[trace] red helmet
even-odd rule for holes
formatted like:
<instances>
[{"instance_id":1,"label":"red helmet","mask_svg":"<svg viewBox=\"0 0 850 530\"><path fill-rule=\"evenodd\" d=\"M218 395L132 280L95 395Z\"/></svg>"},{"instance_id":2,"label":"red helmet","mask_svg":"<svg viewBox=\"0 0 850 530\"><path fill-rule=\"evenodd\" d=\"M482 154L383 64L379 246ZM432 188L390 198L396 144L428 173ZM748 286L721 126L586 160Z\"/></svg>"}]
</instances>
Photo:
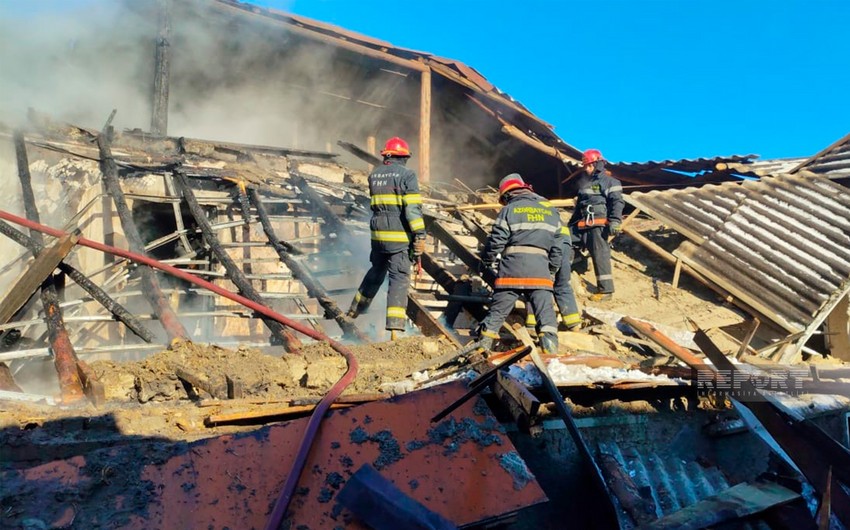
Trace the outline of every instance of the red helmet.
<instances>
[{"instance_id":1,"label":"red helmet","mask_svg":"<svg viewBox=\"0 0 850 530\"><path fill-rule=\"evenodd\" d=\"M604 159L600 151L596 149L589 149L584 152L582 158L582 165L588 165Z\"/></svg>"},{"instance_id":2,"label":"red helmet","mask_svg":"<svg viewBox=\"0 0 850 530\"><path fill-rule=\"evenodd\" d=\"M411 156L409 147L406 141L399 137L394 137L387 140L384 148L381 152L381 156L385 156L407 157Z\"/></svg>"}]
</instances>

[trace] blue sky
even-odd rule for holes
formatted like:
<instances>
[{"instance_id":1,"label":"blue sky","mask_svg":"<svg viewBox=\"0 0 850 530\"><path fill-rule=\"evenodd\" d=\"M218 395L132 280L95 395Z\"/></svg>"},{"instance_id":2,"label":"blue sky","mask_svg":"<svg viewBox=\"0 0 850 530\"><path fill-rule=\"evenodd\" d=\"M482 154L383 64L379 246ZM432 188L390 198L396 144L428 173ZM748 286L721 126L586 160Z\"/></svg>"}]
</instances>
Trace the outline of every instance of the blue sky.
<instances>
[{"instance_id":1,"label":"blue sky","mask_svg":"<svg viewBox=\"0 0 850 530\"><path fill-rule=\"evenodd\" d=\"M703 157L736 154L758 154L765 158L810 156L850 132L850 39L850 2L842 0L775 1L601 0L589 1L525 0L521 2L442 0L396 2L368 0L259 0L252 2L328 22L403 46L464 61L549 123L564 140L581 149L598 146L611 161L637 161Z\"/></svg>"}]
</instances>

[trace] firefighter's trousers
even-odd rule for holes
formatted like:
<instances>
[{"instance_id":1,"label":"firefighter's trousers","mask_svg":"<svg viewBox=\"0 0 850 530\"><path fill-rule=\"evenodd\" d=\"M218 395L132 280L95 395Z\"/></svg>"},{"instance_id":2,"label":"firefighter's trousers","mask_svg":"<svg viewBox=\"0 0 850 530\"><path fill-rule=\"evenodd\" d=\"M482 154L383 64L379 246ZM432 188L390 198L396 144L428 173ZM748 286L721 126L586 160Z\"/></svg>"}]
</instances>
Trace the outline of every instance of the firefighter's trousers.
<instances>
[{"instance_id":1,"label":"firefighter's trousers","mask_svg":"<svg viewBox=\"0 0 850 530\"><path fill-rule=\"evenodd\" d=\"M561 266L555 276L554 291L554 298L561 315L563 322L568 328L575 326L581 322L581 318L579 312L574 291L571 284L571 265L573 257L573 250L571 244L567 244L564 248Z\"/></svg>"},{"instance_id":2,"label":"firefighter's trousers","mask_svg":"<svg viewBox=\"0 0 850 530\"><path fill-rule=\"evenodd\" d=\"M410 284L411 266L411 260L407 250L388 254L372 249L370 256L371 267L364 277L352 303L354 315L360 314L366 311L386 278L389 274L389 282L387 302L386 330L405 330L407 297Z\"/></svg>"},{"instance_id":3,"label":"firefighter's trousers","mask_svg":"<svg viewBox=\"0 0 850 530\"><path fill-rule=\"evenodd\" d=\"M594 270L597 281L598 292L603 293L614 293L614 286L611 262L611 250L607 238L609 232L607 226L598 226L592 228L577 230L578 236L581 240L582 246L588 249L592 258Z\"/></svg>"},{"instance_id":4,"label":"firefighter's trousers","mask_svg":"<svg viewBox=\"0 0 850 530\"><path fill-rule=\"evenodd\" d=\"M498 339L498 332L504 322L515 306L517 300L522 296L526 297L539 325L539 329L541 345L545 353L557 353L558 344L557 325L553 304L552 292L544 289L527 290L515 289L500 289L495 291L488 315L482 323L481 336L490 338Z\"/></svg>"}]
</instances>

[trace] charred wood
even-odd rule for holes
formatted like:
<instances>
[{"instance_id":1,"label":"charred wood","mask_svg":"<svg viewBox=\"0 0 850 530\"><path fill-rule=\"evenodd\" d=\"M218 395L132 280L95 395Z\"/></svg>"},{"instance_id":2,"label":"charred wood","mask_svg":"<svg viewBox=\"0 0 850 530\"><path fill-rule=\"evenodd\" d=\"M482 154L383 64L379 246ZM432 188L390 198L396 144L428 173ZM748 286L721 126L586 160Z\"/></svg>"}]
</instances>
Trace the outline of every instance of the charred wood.
<instances>
[{"instance_id":1,"label":"charred wood","mask_svg":"<svg viewBox=\"0 0 850 530\"><path fill-rule=\"evenodd\" d=\"M152 342L154 338L152 332L120 304L113 299L79 270L63 261L58 267L108 311L119 321L126 325L135 334L147 342ZM37 255L43 251L43 246L30 237L16 229L4 221L0 221L0 232L29 250L33 255Z\"/></svg>"},{"instance_id":2,"label":"charred wood","mask_svg":"<svg viewBox=\"0 0 850 530\"><path fill-rule=\"evenodd\" d=\"M297 260L291 256L284 243L279 238L275 232L263 203L255 189L249 189L249 197L256 210L265 233L271 244L278 254L281 260L290 270L293 276L302 282L310 296L316 299L323 308L340 326L345 333L353 336L363 341L368 341L367 337L358 329L353 320L346 316L336 303L325 290L318 280L313 277L312 273Z\"/></svg>"},{"instance_id":3,"label":"charred wood","mask_svg":"<svg viewBox=\"0 0 850 530\"><path fill-rule=\"evenodd\" d=\"M209 220L196 198L185 176L179 173L175 173L175 182L180 190L192 214L212 252L224 266L228 274L228 278L233 282L244 296L259 304L268 305L243 272L222 246L211 225ZM300 340L284 326L278 322L267 318L262 319L271 332L274 341L284 346L288 352L297 352L301 346Z\"/></svg>"},{"instance_id":4,"label":"charred wood","mask_svg":"<svg viewBox=\"0 0 850 530\"><path fill-rule=\"evenodd\" d=\"M106 191L112 198L126 238L131 251L146 255L145 246L125 198L118 179L118 169L111 152L111 140L112 128L107 125L102 133L97 136L97 142L101 157L100 166ZM152 269L144 265L140 265L139 270L145 296L166 332L170 343L181 340L188 340L189 335L162 292L159 282Z\"/></svg>"},{"instance_id":5,"label":"charred wood","mask_svg":"<svg viewBox=\"0 0 850 530\"><path fill-rule=\"evenodd\" d=\"M77 373L76 364L78 360L63 320L57 293L51 275L42 283L41 298L47 320L49 338L54 356L54 364L58 375L63 401L70 402L82 400L84 396L81 382ZM14 142L19 175L27 218L36 222L40 221L39 215L32 186L25 140L22 133L16 132L14 136ZM34 241L43 245L43 236L38 232L32 231L31 236Z\"/></svg>"}]
</instances>

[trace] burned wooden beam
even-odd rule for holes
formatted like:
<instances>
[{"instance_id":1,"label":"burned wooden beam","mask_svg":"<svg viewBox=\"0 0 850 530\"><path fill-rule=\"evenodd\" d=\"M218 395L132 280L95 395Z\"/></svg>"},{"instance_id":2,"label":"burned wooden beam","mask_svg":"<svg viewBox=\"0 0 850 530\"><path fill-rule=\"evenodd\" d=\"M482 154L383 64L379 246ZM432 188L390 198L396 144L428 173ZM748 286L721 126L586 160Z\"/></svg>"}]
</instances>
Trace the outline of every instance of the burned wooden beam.
<instances>
[{"instance_id":1,"label":"burned wooden beam","mask_svg":"<svg viewBox=\"0 0 850 530\"><path fill-rule=\"evenodd\" d=\"M362 341L368 341L367 337L357 327L352 319L346 316L320 283L304 265L291 255L285 243L281 241L275 232L265 207L256 190L252 188L249 191L249 198L256 210L266 236L282 261L292 273L307 289L308 295L316 299L323 308L340 326L345 333L355 337Z\"/></svg>"},{"instance_id":2,"label":"burned wooden beam","mask_svg":"<svg viewBox=\"0 0 850 530\"><path fill-rule=\"evenodd\" d=\"M174 373L179 379L195 388L204 391L214 398L222 399L227 398L227 388L223 385L217 385L213 383L205 376L191 371L185 367L181 366L174 369Z\"/></svg>"},{"instance_id":3,"label":"burned wooden beam","mask_svg":"<svg viewBox=\"0 0 850 530\"><path fill-rule=\"evenodd\" d=\"M416 324L424 335L429 336L444 336L455 346L459 348L463 346L451 331L444 326L423 306L419 300L414 297L412 293L409 292L406 313L411 320Z\"/></svg>"},{"instance_id":4,"label":"burned wooden beam","mask_svg":"<svg viewBox=\"0 0 850 530\"><path fill-rule=\"evenodd\" d=\"M540 429L539 425L540 419L538 415L540 401L518 380L504 371L499 371L493 390L494 394L498 397L501 403L505 406L521 432L531 433L534 428Z\"/></svg>"},{"instance_id":5,"label":"burned wooden beam","mask_svg":"<svg viewBox=\"0 0 850 530\"><path fill-rule=\"evenodd\" d=\"M170 59L171 53L170 48L171 32L170 9L170 0L159 0L158 4L159 10L158 31L156 41L153 98L153 106L151 120L151 131L155 134L161 136L167 136L170 66Z\"/></svg>"},{"instance_id":6,"label":"burned wooden beam","mask_svg":"<svg viewBox=\"0 0 850 530\"><path fill-rule=\"evenodd\" d=\"M154 340L154 334L134 316L79 270L63 261L59 263L58 268L66 274L95 300L99 303L117 319L143 340L150 343ZM44 247L28 236L13 227L4 221L0 221L0 232L24 247L28 248L33 255L38 255Z\"/></svg>"},{"instance_id":7,"label":"burned wooden beam","mask_svg":"<svg viewBox=\"0 0 850 530\"><path fill-rule=\"evenodd\" d=\"M352 143L340 140L336 142L338 145L366 163L375 166L380 165L382 162L381 158L365 150Z\"/></svg>"},{"instance_id":8,"label":"burned wooden beam","mask_svg":"<svg viewBox=\"0 0 850 530\"><path fill-rule=\"evenodd\" d=\"M6 296L0 300L0 325L7 323L18 310L23 307L33 294L53 272L57 266L74 247L78 239L78 235L70 234L60 239L45 251L40 253L21 275L9 286Z\"/></svg>"},{"instance_id":9,"label":"burned wooden beam","mask_svg":"<svg viewBox=\"0 0 850 530\"><path fill-rule=\"evenodd\" d=\"M614 493L627 513L638 525L650 523L657 519L654 505L646 495L641 495L640 491L630 475L619 463L616 456L616 448L609 442L599 442L599 462L609 478L609 482Z\"/></svg>"},{"instance_id":10,"label":"burned wooden beam","mask_svg":"<svg viewBox=\"0 0 850 530\"><path fill-rule=\"evenodd\" d=\"M212 228L208 218L197 200L185 176L179 173L175 173L175 182L180 190L195 220L212 252L224 266L228 274L228 278L236 285L242 295L259 304L268 305L240 268L221 245L219 240ZM283 345L288 352L298 352L301 347L301 341L281 323L265 317L261 317L271 332L273 341Z\"/></svg>"},{"instance_id":11,"label":"burned wooden beam","mask_svg":"<svg viewBox=\"0 0 850 530\"><path fill-rule=\"evenodd\" d=\"M480 258L467 247L451 232L443 221L437 220L426 216L426 222L430 220L427 227L429 232L440 241L466 265L471 271L481 271L482 278L492 287L495 283L496 275L494 271L488 268L483 268Z\"/></svg>"},{"instance_id":12,"label":"burned wooden beam","mask_svg":"<svg viewBox=\"0 0 850 530\"><path fill-rule=\"evenodd\" d=\"M19 392L24 392L16 383L9 367L9 366L4 363L0 362L0 391Z\"/></svg>"},{"instance_id":13,"label":"burned wooden beam","mask_svg":"<svg viewBox=\"0 0 850 530\"><path fill-rule=\"evenodd\" d=\"M117 166L111 152L111 141L112 129L108 124L97 138L97 142L100 155L100 167L106 192L111 196L117 212L126 238L131 251L140 254L146 255L145 246L125 198L119 182ZM144 293L147 300L166 332L170 344L176 341L188 340L189 335L162 292L159 282L154 272L149 266L139 265L139 270Z\"/></svg>"},{"instance_id":14,"label":"burned wooden beam","mask_svg":"<svg viewBox=\"0 0 850 530\"><path fill-rule=\"evenodd\" d=\"M84 398L82 386L76 367L78 360L63 320L59 302L59 298L51 275L42 283L41 298L47 321L49 338L54 359L54 365L57 371L63 402L75 402ZM16 153L16 158L26 213L28 219L36 222L40 221L39 215L32 186L25 140L22 133L16 132L13 137ZM31 238L39 244L43 245L43 236L39 232L31 231Z\"/></svg>"},{"instance_id":15,"label":"burned wooden beam","mask_svg":"<svg viewBox=\"0 0 850 530\"><path fill-rule=\"evenodd\" d=\"M79 359L77 363L78 374L83 385L83 389L86 395L95 406L100 406L106 402L105 391L105 387L88 364Z\"/></svg>"}]
</instances>

